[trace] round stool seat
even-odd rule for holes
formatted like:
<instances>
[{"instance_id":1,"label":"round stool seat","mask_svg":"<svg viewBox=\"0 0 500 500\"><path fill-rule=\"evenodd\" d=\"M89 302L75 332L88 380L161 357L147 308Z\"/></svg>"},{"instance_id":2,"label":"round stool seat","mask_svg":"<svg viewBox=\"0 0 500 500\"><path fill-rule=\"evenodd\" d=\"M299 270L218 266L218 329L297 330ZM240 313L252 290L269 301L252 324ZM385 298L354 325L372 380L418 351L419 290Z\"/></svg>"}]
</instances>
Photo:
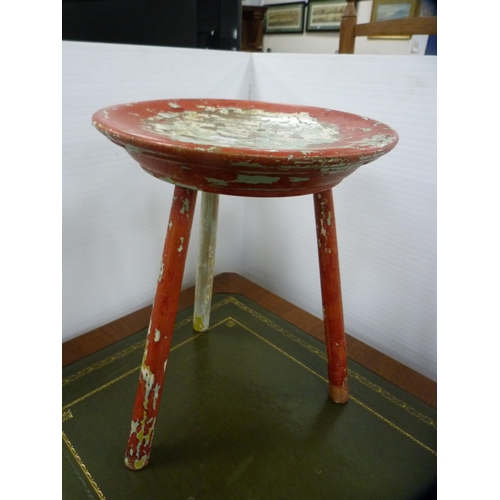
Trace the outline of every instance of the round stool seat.
<instances>
[{"instance_id":1,"label":"round stool seat","mask_svg":"<svg viewBox=\"0 0 500 500\"><path fill-rule=\"evenodd\" d=\"M211 193L247 196L273 197L301 195L319 192L334 186L359 167L371 162L393 149L398 141L398 134L385 124L353 114L322 108L238 100L200 99L146 101L112 106L97 111L92 118L94 126L112 141L121 146L149 173L160 179L176 185Z\"/></svg>"}]
</instances>

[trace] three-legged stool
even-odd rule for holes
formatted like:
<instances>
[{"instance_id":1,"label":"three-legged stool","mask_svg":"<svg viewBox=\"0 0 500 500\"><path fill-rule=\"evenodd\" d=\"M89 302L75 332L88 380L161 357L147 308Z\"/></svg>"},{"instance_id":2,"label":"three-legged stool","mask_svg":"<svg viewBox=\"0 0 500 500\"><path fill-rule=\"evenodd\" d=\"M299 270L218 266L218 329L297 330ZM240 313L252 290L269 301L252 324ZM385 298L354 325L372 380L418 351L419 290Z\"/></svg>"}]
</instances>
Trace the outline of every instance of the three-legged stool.
<instances>
[{"instance_id":1,"label":"three-legged stool","mask_svg":"<svg viewBox=\"0 0 500 500\"><path fill-rule=\"evenodd\" d=\"M216 230L219 194L261 197L279 197L312 194L314 202L328 366L329 388L330 397L337 403L345 403L348 399L347 365L332 187L362 165L372 162L395 147L399 138L394 131L382 123L352 114L321 108L264 103L251 101L182 99L143 102L113 106L100 110L93 115L93 124L112 141L125 149L148 173L175 186L163 255L141 369L125 462L130 469L137 470L146 466L149 459L177 311L197 194L202 190L202 212L193 327L200 332L208 328L214 264Z\"/></svg>"}]
</instances>

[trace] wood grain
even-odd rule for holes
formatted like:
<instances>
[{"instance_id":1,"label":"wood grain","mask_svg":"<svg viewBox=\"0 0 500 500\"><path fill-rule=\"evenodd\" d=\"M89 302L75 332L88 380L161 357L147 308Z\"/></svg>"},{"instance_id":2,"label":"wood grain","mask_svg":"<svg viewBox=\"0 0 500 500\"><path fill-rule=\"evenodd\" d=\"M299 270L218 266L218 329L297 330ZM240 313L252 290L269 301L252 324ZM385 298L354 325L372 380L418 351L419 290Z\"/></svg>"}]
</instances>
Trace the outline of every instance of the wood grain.
<instances>
[{"instance_id":1,"label":"wood grain","mask_svg":"<svg viewBox=\"0 0 500 500\"><path fill-rule=\"evenodd\" d=\"M347 5L342 18L340 30L339 49L339 54L354 54L356 37L362 36L375 37L391 37L419 35L432 35L437 34L437 16L412 17L404 19L398 19L359 24L357 24L357 15L354 3L354 0L348 0Z\"/></svg>"},{"instance_id":2,"label":"wood grain","mask_svg":"<svg viewBox=\"0 0 500 500\"><path fill-rule=\"evenodd\" d=\"M411 17L413 18L383 21L379 21L374 23L367 23L355 25L355 36L400 36L424 34L437 34L437 17Z\"/></svg>"}]
</instances>

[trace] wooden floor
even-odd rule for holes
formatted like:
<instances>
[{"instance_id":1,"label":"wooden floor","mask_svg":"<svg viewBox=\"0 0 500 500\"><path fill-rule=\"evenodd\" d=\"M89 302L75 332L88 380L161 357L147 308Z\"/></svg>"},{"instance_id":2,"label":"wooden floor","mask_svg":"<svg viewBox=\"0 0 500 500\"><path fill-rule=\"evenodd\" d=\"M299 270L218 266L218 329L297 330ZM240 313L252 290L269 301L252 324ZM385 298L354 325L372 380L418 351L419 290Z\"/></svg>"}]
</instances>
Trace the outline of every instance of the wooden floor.
<instances>
[{"instance_id":1,"label":"wooden floor","mask_svg":"<svg viewBox=\"0 0 500 500\"><path fill-rule=\"evenodd\" d=\"M433 407L437 408L437 384L433 381L370 347L347 334L347 356ZM246 279L234 273L224 273L215 277L213 293L240 293L297 327L324 342L323 321L297 307ZM81 336L64 343L62 347L63 367L118 341L140 330L148 327L151 311L151 305ZM194 286L181 293L179 311L194 304Z\"/></svg>"}]
</instances>

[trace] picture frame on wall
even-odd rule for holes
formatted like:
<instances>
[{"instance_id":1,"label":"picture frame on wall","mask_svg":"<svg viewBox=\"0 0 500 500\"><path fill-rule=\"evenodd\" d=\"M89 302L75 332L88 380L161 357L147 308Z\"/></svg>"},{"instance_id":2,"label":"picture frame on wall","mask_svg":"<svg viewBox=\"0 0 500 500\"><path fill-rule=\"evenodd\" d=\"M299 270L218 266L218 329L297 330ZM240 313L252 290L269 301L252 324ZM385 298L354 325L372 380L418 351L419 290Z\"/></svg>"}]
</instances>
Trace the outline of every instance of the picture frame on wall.
<instances>
[{"instance_id":1,"label":"picture frame on wall","mask_svg":"<svg viewBox=\"0 0 500 500\"><path fill-rule=\"evenodd\" d=\"M264 30L265 34L284 34L303 33L304 29L304 24L305 2L293 2L291 3L268 5L265 17Z\"/></svg>"},{"instance_id":2,"label":"picture frame on wall","mask_svg":"<svg viewBox=\"0 0 500 500\"><path fill-rule=\"evenodd\" d=\"M342 17L345 11L348 2L344 0L309 0L308 5L306 31L310 32L319 31L339 31Z\"/></svg>"},{"instance_id":3,"label":"picture frame on wall","mask_svg":"<svg viewBox=\"0 0 500 500\"><path fill-rule=\"evenodd\" d=\"M370 22L382 21L400 19L407 19L416 16L419 8L420 0L373 0L373 3ZM385 36L370 36L369 39L409 39L410 36L387 35Z\"/></svg>"}]
</instances>

